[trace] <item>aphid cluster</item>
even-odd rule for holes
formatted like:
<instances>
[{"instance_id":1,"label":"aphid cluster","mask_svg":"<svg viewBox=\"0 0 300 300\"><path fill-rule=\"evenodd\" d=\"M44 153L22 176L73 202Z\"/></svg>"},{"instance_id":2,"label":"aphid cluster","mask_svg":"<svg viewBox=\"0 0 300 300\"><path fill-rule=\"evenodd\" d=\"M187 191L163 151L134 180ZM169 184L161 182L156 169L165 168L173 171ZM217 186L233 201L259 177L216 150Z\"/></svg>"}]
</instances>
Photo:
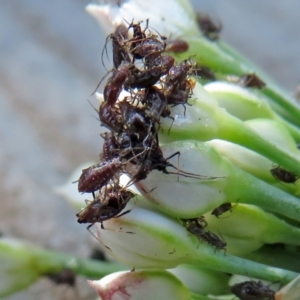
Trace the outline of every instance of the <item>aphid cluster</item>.
<instances>
[{"instance_id":1,"label":"aphid cluster","mask_svg":"<svg viewBox=\"0 0 300 300\"><path fill-rule=\"evenodd\" d=\"M128 186L146 178L152 170L157 170L167 174L176 174L189 177L197 177L197 175L185 172L177 168L167 161L172 157L181 153L177 152L165 159L159 144L158 134L161 117L174 119L170 114L169 107L180 104L184 106L191 96L194 82L190 77L196 65L190 60L185 60L175 65L175 60L168 52L181 52L187 50L188 44L181 40L173 40L168 43L165 37L152 33L148 28L148 19L144 30L139 23L132 23L127 27L121 24L116 28L115 32L107 37L107 42L111 41L112 45L113 67L111 74L105 85L103 95L104 99L100 105L98 112L101 125L106 127L110 131L101 135L104 140L102 153L100 155L100 162L83 170L78 182L78 191L82 193L92 193L94 200L86 201L87 207L77 214L79 223L90 223L88 230L95 222L100 222L103 229L103 222L118 215L124 209L128 202L134 195L124 187L120 187L120 175L127 174L129 163L134 170L130 174L131 180ZM125 98L120 96L121 92L126 92ZM174 172L167 170L170 166Z\"/></svg>"},{"instance_id":2,"label":"aphid cluster","mask_svg":"<svg viewBox=\"0 0 300 300\"><path fill-rule=\"evenodd\" d=\"M205 228L207 225L207 223L203 216L202 217L190 219L181 219L181 220L186 228L190 233L194 235L200 240L204 241L208 243L217 249L222 250L226 250L226 245L228 245L215 234L209 231L206 231Z\"/></svg>"}]
</instances>

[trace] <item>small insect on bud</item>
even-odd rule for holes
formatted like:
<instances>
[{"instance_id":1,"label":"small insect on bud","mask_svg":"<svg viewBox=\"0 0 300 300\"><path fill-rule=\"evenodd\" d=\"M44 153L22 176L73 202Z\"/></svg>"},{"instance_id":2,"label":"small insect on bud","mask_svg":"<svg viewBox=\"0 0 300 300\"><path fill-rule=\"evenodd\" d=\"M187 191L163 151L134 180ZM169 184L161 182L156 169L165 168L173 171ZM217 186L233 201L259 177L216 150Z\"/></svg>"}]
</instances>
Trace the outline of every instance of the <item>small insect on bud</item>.
<instances>
[{"instance_id":1,"label":"small insect on bud","mask_svg":"<svg viewBox=\"0 0 300 300\"><path fill-rule=\"evenodd\" d=\"M298 177L297 175L282 168L278 166L273 168L270 171L273 176L277 179L285 183L294 183L297 181Z\"/></svg>"}]
</instances>

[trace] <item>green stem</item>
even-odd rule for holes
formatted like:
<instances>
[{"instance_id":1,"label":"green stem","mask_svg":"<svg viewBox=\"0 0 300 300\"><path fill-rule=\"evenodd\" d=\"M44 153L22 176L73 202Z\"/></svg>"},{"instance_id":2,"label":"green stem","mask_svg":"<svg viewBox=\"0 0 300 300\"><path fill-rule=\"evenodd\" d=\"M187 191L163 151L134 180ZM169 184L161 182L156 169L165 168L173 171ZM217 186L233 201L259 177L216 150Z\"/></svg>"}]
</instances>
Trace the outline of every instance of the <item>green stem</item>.
<instances>
[{"instance_id":1,"label":"green stem","mask_svg":"<svg viewBox=\"0 0 300 300\"><path fill-rule=\"evenodd\" d=\"M95 260L73 257L64 253L49 251L39 250L36 254L33 262L36 268L40 274L44 274L55 273L61 271L66 268L69 268L77 274L87 277L91 279L99 279L114 272L125 270L129 269L118 263L107 262L103 262Z\"/></svg>"},{"instance_id":2,"label":"green stem","mask_svg":"<svg viewBox=\"0 0 300 300\"><path fill-rule=\"evenodd\" d=\"M296 261L299 261L300 257L300 256L293 253L287 252L283 249L279 249L274 246L264 246L264 247L254 252L248 254L243 257L260 263L264 263L272 266L281 268L296 272L300 272L300 268L299 264L295 264Z\"/></svg>"},{"instance_id":3,"label":"green stem","mask_svg":"<svg viewBox=\"0 0 300 300\"><path fill-rule=\"evenodd\" d=\"M191 300L210 300L212 299L205 296L194 293L191 292Z\"/></svg>"},{"instance_id":4,"label":"green stem","mask_svg":"<svg viewBox=\"0 0 300 300\"><path fill-rule=\"evenodd\" d=\"M288 283L298 275L297 273L277 268L272 267L262 264L241 258L228 254L226 254L220 251L214 251L209 245L202 244L192 255L191 259L191 263L197 264L211 269L227 273L238 274L269 281L274 282L279 281L283 284Z\"/></svg>"},{"instance_id":5,"label":"green stem","mask_svg":"<svg viewBox=\"0 0 300 300\"><path fill-rule=\"evenodd\" d=\"M224 139L246 147L268 158L272 161L276 163L287 170L293 170L300 177L300 161L294 156L280 149L275 145L269 142L265 139L261 137L251 129L246 126L243 122L232 116L227 113L223 110L219 110L215 118L218 122L219 127L218 138Z\"/></svg>"},{"instance_id":6,"label":"green stem","mask_svg":"<svg viewBox=\"0 0 300 300\"><path fill-rule=\"evenodd\" d=\"M277 110L278 106L284 110L284 115L292 122L299 126L300 126L300 107L284 92L263 72L257 67L251 64L249 61L225 44L221 42L211 42L203 38L197 38L188 40L190 48L188 52L178 56L180 60L196 54L193 59L197 61L200 64L206 66L219 73L229 75L236 75L240 76L249 73L256 73L267 85L261 92L269 98L271 106L280 113L283 111Z\"/></svg>"},{"instance_id":7,"label":"green stem","mask_svg":"<svg viewBox=\"0 0 300 300\"><path fill-rule=\"evenodd\" d=\"M279 214L287 216L289 218L300 221L300 200L292 195L287 193L260 180L248 173L238 168L235 168L234 174L230 181L229 185L225 189L227 192L231 199L240 199L239 201L243 203L256 205L270 211L275 212Z\"/></svg>"}]
</instances>

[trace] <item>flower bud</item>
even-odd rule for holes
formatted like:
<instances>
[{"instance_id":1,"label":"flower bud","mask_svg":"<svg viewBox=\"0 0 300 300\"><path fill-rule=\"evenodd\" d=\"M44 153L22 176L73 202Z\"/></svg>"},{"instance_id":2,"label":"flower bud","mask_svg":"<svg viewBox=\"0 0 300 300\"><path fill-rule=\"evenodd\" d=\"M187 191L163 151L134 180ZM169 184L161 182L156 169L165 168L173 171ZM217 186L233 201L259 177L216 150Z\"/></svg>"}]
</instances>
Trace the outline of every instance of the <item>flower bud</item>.
<instances>
[{"instance_id":1,"label":"flower bud","mask_svg":"<svg viewBox=\"0 0 300 300\"><path fill-rule=\"evenodd\" d=\"M260 118L276 118L274 111L270 107L266 100L261 97L260 98L248 89L241 87L231 83L225 82L221 82L217 81L205 85L204 88L208 93L216 99L220 107L225 108L227 112L236 117L242 120L246 120Z\"/></svg>"},{"instance_id":2,"label":"flower bud","mask_svg":"<svg viewBox=\"0 0 300 300\"><path fill-rule=\"evenodd\" d=\"M151 1L151 6L149 3L142 0L129 0L122 4L116 4L112 3L103 5L93 4L89 4L86 8L87 12L97 19L103 31L108 34L114 31L117 25L122 24L126 25L133 20L136 22L149 19L150 21L151 28L158 30L159 34L167 36L196 36L200 36L192 7L190 5L189 1L179 1L169 0L161 1L155 0Z\"/></svg>"},{"instance_id":3,"label":"flower bud","mask_svg":"<svg viewBox=\"0 0 300 300\"><path fill-rule=\"evenodd\" d=\"M227 244L227 252L236 255L243 255L254 251L260 248L263 244L268 243L268 244L281 243L296 245L300 245L300 229L289 224L275 216L255 206L242 204L237 203L229 214L223 215L217 218L210 213L205 214L205 218L208 224L207 230L218 233L223 237Z\"/></svg>"},{"instance_id":4,"label":"flower bud","mask_svg":"<svg viewBox=\"0 0 300 300\"><path fill-rule=\"evenodd\" d=\"M191 292L198 294L205 295L213 293L214 295L225 294L229 292L228 285L228 276L224 273L202 268L198 265L187 264L183 264L173 269L169 269L168 271L175 275L184 284L188 287Z\"/></svg>"},{"instance_id":5,"label":"flower bud","mask_svg":"<svg viewBox=\"0 0 300 300\"><path fill-rule=\"evenodd\" d=\"M242 203L254 204L274 212L286 215L288 217L296 220L300 220L299 212L299 199L265 183L236 167L227 159L218 154L215 150L206 143L194 141L180 141L163 145L161 148L165 157L172 155L175 151L180 151L179 165L174 158L171 162L179 169L185 172L189 172L192 178L176 175L177 170L174 168L174 174L166 174L154 170L147 176L146 180L140 181L136 184L142 194L160 210L169 215L179 218L194 218L213 210L213 209L226 202L235 202L238 200ZM173 172L172 168L168 168L168 172Z\"/></svg>"},{"instance_id":6,"label":"flower bud","mask_svg":"<svg viewBox=\"0 0 300 300\"><path fill-rule=\"evenodd\" d=\"M150 270L141 270L126 272L119 272L111 274L98 281L87 281L96 291L103 300L123 299L125 300L129 299L134 300L145 299L143 300L161 299L188 300L192 298L189 291L175 276L168 272L160 269L154 269Z\"/></svg>"}]
</instances>

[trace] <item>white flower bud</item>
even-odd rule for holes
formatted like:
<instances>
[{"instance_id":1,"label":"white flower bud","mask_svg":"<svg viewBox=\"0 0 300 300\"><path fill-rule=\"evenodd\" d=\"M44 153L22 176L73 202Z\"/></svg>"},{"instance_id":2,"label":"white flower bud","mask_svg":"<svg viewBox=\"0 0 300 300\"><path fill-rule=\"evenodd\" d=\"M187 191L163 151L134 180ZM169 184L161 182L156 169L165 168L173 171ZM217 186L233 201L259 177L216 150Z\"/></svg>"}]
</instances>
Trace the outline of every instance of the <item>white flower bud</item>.
<instances>
[{"instance_id":1,"label":"white flower bud","mask_svg":"<svg viewBox=\"0 0 300 300\"><path fill-rule=\"evenodd\" d=\"M134 22L144 21L149 18L151 27L158 31L160 35L180 37L200 35L199 33L192 7L190 5L189 1L183 0L178 1L170 0L158 1L160 0L152 0L151 3L141 0L129 0L120 5L112 3L103 5L93 4L89 4L86 8L87 12L97 19L103 31L107 34L109 34L114 31L117 26L123 23L128 26L126 22L130 23L133 19Z\"/></svg>"}]
</instances>

